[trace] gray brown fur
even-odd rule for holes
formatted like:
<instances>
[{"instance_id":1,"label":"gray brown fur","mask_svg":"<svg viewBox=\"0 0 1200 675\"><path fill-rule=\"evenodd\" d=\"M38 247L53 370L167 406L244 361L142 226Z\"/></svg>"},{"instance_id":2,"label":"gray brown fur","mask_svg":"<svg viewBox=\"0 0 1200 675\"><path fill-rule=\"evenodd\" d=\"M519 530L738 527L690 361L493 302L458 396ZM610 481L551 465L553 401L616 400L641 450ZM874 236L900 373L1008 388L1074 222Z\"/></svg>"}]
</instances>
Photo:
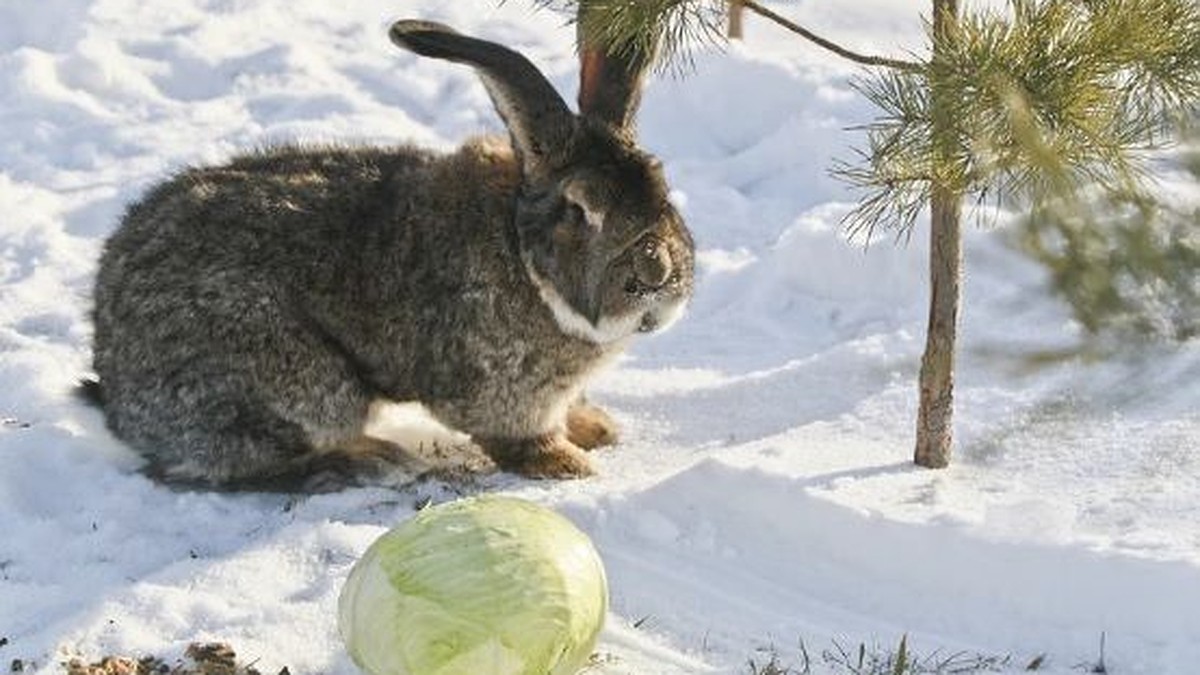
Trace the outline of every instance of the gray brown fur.
<instances>
[{"instance_id":1,"label":"gray brown fur","mask_svg":"<svg viewBox=\"0 0 1200 675\"><path fill-rule=\"evenodd\" d=\"M168 481L228 488L324 489L329 474L354 482L394 469L419 470L403 449L363 436L369 410L376 400L421 401L440 421L467 433L502 468L533 476L579 476L592 471L581 448L614 441L611 419L580 399L587 377L620 352L633 332L653 330L673 318L692 292L692 242L670 202L659 164L635 145L629 126L597 115L570 113L534 67L510 49L459 35L436 23L398 22L392 40L419 53L468 63L478 69L510 131L513 144L478 139L445 156L418 148L279 148L243 156L223 166L188 170L153 189L130 209L103 252L96 285L94 363L110 428L149 459L150 471Z\"/></svg>"}]
</instances>

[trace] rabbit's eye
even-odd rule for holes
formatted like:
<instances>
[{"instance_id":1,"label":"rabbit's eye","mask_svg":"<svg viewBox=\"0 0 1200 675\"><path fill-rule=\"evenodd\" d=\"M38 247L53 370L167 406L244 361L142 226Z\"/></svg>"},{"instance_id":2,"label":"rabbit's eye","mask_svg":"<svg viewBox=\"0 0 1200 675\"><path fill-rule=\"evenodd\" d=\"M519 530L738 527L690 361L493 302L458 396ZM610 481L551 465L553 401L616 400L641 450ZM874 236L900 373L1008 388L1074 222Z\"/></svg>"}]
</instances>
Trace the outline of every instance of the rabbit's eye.
<instances>
[{"instance_id":1,"label":"rabbit's eye","mask_svg":"<svg viewBox=\"0 0 1200 675\"><path fill-rule=\"evenodd\" d=\"M631 275L626 281L624 287L626 293L642 296L653 294L663 288L677 272L673 266L667 246L656 236L651 235L643 238L631 252Z\"/></svg>"}]
</instances>

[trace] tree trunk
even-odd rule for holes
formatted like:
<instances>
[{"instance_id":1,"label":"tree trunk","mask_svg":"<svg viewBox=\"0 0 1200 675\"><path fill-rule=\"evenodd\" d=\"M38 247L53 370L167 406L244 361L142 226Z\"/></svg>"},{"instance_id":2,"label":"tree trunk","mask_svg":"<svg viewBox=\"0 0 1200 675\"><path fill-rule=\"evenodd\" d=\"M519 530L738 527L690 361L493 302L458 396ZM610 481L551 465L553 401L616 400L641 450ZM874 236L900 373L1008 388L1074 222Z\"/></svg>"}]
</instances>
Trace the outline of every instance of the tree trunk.
<instances>
[{"instance_id":1,"label":"tree trunk","mask_svg":"<svg viewBox=\"0 0 1200 675\"><path fill-rule=\"evenodd\" d=\"M744 8L741 0L728 0L728 37L732 39L741 39L743 36L743 24Z\"/></svg>"},{"instance_id":2,"label":"tree trunk","mask_svg":"<svg viewBox=\"0 0 1200 675\"><path fill-rule=\"evenodd\" d=\"M960 310L962 250L961 229L961 196L945 189L935 189L931 199L930 275L931 290L926 345L920 372L920 396L914 461L922 467L943 468L949 464L952 447L953 392L958 315Z\"/></svg>"},{"instance_id":3,"label":"tree trunk","mask_svg":"<svg viewBox=\"0 0 1200 675\"><path fill-rule=\"evenodd\" d=\"M952 447L953 392L957 330L961 293L962 263L961 216L962 194L940 183L936 174L931 188L930 281L930 301L926 344L919 377L920 392L914 461L922 467L941 468L949 464ZM953 93L942 91L938 81L930 81L933 110L933 136L937 162L946 162L953 156L955 142L953 122L938 101ZM933 0L933 58L938 59L948 39L952 39L953 26L957 19L957 0Z\"/></svg>"}]
</instances>

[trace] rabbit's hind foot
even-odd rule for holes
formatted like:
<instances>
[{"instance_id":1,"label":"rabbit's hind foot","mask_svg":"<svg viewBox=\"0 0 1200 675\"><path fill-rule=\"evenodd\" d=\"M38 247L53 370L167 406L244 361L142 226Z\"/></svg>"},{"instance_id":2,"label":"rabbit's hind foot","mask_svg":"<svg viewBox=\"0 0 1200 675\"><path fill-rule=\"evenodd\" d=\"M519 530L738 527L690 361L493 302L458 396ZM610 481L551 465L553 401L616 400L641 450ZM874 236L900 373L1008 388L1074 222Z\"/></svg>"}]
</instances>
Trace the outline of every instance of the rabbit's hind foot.
<instances>
[{"instance_id":1,"label":"rabbit's hind foot","mask_svg":"<svg viewBox=\"0 0 1200 675\"><path fill-rule=\"evenodd\" d=\"M557 479L562 478L579 478L593 475L594 471L584 450L572 442L562 433L548 433L530 438L493 438L475 439L480 446L495 462L500 469L531 478Z\"/></svg>"},{"instance_id":2,"label":"rabbit's hind foot","mask_svg":"<svg viewBox=\"0 0 1200 675\"><path fill-rule=\"evenodd\" d=\"M415 482L428 468L397 444L367 436L362 436L330 449L313 451L272 470L225 482L223 488L238 491L257 491L304 494L331 493L354 487L375 486L399 488Z\"/></svg>"},{"instance_id":3,"label":"rabbit's hind foot","mask_svg":"<svg viewBox=\"0 0 1200 675\"><path fill-rule=\"evenodd\" d=\"M300 487L302 492L311 493L333 492L353 487L369 486L400 487L413 483L429 468L400 446L388 441L364 435L345 443L334 449L318 452L307 458L300 472L302 479Z\"/></svg>"}]
</instances>

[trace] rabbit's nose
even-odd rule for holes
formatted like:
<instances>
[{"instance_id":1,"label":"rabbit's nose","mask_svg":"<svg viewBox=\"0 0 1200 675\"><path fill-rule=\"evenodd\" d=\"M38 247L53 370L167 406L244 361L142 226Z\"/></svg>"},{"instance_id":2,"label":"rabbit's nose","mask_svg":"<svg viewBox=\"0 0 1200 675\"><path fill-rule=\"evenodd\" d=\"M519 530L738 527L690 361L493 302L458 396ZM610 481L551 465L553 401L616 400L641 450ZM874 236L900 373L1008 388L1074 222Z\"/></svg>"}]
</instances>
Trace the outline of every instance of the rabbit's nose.
<instances>
[{"instance_id":1,"label":"rabbit's nose","mask_svg":"<svg viewBox=\"0 0 1200 675\"><path fill-rule=\"evenodd\" d=\"M652 289L658 289L662 287L670 276L672 271L670 255L664 242L655 237L650 237L641 243L641 249L634 259L634 272L639 283L645 287Z\"/></svg>"}]
</instances>

